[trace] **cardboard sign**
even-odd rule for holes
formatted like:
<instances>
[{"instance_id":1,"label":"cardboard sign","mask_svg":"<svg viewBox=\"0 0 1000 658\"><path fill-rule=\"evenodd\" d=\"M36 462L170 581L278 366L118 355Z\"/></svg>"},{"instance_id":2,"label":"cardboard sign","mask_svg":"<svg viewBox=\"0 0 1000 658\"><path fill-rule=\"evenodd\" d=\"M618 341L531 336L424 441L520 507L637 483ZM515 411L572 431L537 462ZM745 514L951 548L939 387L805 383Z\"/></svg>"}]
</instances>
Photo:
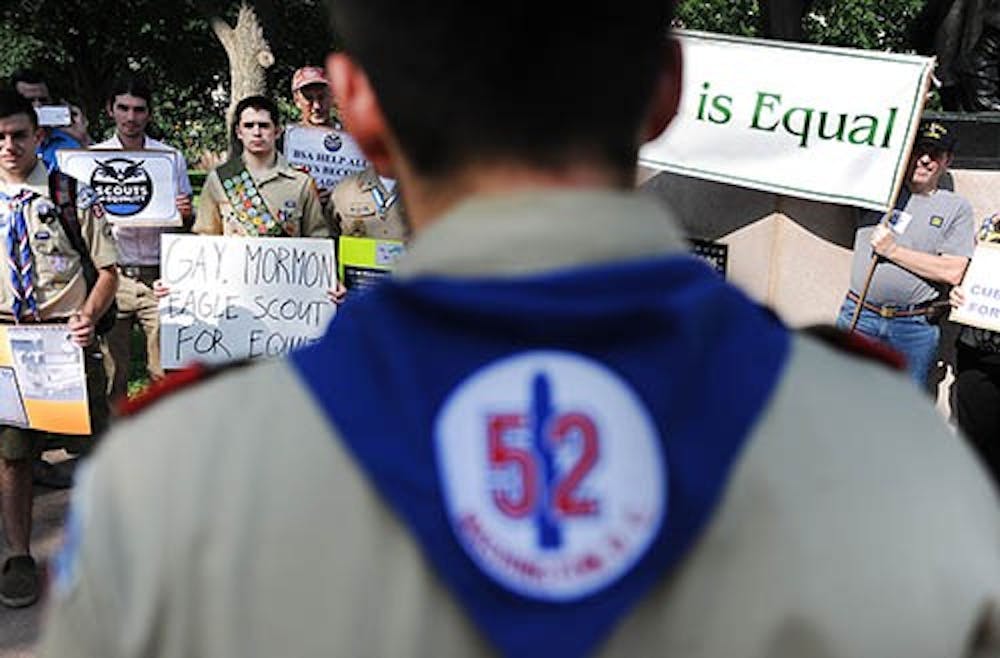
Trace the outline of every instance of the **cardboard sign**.
<instances>
[{"instance_id":1,"label":"cardboard sign","mask_svg":"<svg viewBox=\"0 0 1000 658\"><path fill-rule=\"evenodd\" d=\"M164 368L179 368L196 362L213 363L278 356L315 341L323 335L336 310L326 293L336 286L336 263L333 240L302 238L252 238L216 237L164 234L161 238L161 279L171 292L160 301L161 337L161 357Z\"/></svg>"},{"instance_id":2,"label":"cardboard sign","mask_svg":"<svg viewBox=\"0 0 1000 658\"><path fill-rule=\"evenodd\" d=\"M340 265L340 276L348 290L362 290L372 287L390 274L396 262L405 252L405 246L402 241L384 240L346 236L341 236L338 240L338 258Z\"/></svg>"},{"instance_id":3,"label":"cardboard sign","mask_svg":"<svg viewBox=\"0 0 1000 658\"><path fill-rule=\"evenodd\" d=\"M961 285L966 300L964 306L952 310L950 319L955 322L994 331L1000 331L1000 245L989 243L981 243L977 247Z\"/></svg>"},{"instance_id":4,"label":"cardboard sign","mask_svg":"<svg viewBox=\"0 0 1000 658\"><path fill-rule=\"evenodd\" d=\"M83 350L72 341L65 325L41 325L0 326L0 424L63 434L90 435L90 423Z\"/></svg>"},{"instance_id":5,"label":"cardboard sign","mask_svg":"<svg viewBox=\"0 0 1000 658\"><path fill-rule=\"evenodd\" d=\"M680 174L779 194L879 210L889 208L906 169L909 150L914 139L934 63L933 58L680 31L680 38L684 52L684 86L679 114L663 134L642 148L639 159L644 166Z\"/></svg>"},{"instance_id":6,"label":"cardboard sign","mask_svg":"<svg viewBox=\"0 0 1000 658\"><path fill-rule=\"evenodd\" d=\"M170 151L145 150L137 151L64 149L56 152L60 171L75 178L94 192L102 202L110 222L122 225L141 226L180 226L182 221L174 203L177 195L176 178L176 163L177 153Z\"/></svg>"},{"instance_id":7,"label":"cardboard sign","mask_svg":"<svg viewBox=\"0 0 1000 658\"><path fill-rule=\"evenodd\" d=\"M284 135L284 155L291 165L306 168L318 186L325 189L333 189L342 179L366 169L369 164L358 146L346 132L333 129L311 128L294 125L286 128Z\"/></svg>"}]
</instances>

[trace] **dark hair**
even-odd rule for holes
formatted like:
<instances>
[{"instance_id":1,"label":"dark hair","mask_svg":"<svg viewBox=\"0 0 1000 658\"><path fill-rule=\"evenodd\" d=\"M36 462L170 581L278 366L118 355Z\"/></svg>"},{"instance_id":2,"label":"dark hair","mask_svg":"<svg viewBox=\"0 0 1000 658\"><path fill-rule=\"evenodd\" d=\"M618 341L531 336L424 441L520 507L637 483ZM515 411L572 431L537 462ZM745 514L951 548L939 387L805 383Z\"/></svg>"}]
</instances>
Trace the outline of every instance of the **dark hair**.
<instances>
[{"instance_id":1,"label":"dark hair","mask_svg":"<svg viewBox=\"0 0 1000 658\"><path fill-rule=\"evenodd\" d=\"M30 84L39 84L46 83L47 85L45 78L37 71L32 69L22 68L14 71L10 78L10 83L12 88L16 89L17 84L21 83Z\"/></svg>"},{"instance_id":2,"label":"dark hair","mask_svg":"<svg viewBox=\"0 0 1000 658\"><path fill-rule=\"evenodd\" d=\"M273 123L277 126L280 119L279 111L276 102L269 98L264 96L249 96L239 101L234 111L233 118L233 124L234 128L239 123L239 119L244 110L250 108L268 112Z\"/></svg>"},{"instance_id":3,"label":"dark hair","mask_svg":"<svg viewBox=\"0 0 1000 658\"><path fill-rule=\"evenodd\" d=\"M127 75L116 78L108 90L107 101L109 104L113 104L116 97L120 95L130 95L145 100L148 108L152 110L152 93L145 79L141 77L133 75Z\"/></svg>"},{"instance_id":4,"label":"dark hair","mask_svg":"<svg viewBox=\"0 0 1000 658\"><path fill-rule=\"evenodd\" d=\"M38 129L38 119L34 107L30 101L13 89L0 89L0 119L8 118L18 114L25 114L29 119L33 128Z\"/></svg>"},{"instance_id":5,"label":"dark hair","mask_svg":"<svg viewBox=\"0 0 1000 658\"><path fill-rule=\"evenodd\" d=\"M471 7L466 0L338 0L329 4L335 27L346 49L367 73L400 146L418 172L433 176L450 172L471 161L513 159L545 167L558 167L581 156L595 158L627 171L635 168L637 137L667 51L665 46L674 7L674 0L596 0L582 3L568 0L510 0Z\"/></svg>"}]
</instances>

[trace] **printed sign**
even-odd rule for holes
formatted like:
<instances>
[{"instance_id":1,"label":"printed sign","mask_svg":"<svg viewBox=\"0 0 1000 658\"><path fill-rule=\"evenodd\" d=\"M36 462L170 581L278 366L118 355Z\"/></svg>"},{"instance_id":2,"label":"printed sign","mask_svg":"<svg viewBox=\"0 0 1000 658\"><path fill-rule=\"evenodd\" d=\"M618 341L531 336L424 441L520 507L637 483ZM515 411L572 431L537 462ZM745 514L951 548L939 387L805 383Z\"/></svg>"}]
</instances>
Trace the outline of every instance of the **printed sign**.
<instances>
[{"instance_id":1,"label":"printed sign","mask_svg":"<svg viewBox=\"0 0 1000 658\"><path fill-rule=\"evenodd\" d=\"M342 179L367 169L368 163L357 144L346 132L332 129L312 128L294 125L286 128L284 136L285 157L292 165L306 168L319 187L332 190Z\"/></svg>"},{"instance_id":2,"label":"printed sign","mask_svg":"<svg viewBox=\"0 0 1000 658\"><path fill-rule=\"evenodd\" d=\"M346 287L350 290L370 288L389 275L398 259L405 253L405 244L401 241L344 236L338 238L338 260L340 264L340 277Z\"/></svg>"},{"instance_id":3,"label":"printed sign","mask_svg":"<svg viewBox=\"0 0 1000 658\"><path fill-rule=\"evenodd\" d=\"M177 154L171 151L144 150L140 151L94 150L64 149L57 152L59 168L93 190L104 206L109 221L122 225L151 226L180 226L182 222L175 205L177 192L175 171Z\"/></svg>"},{"instance_id":4,"label":"printed sign","mask_svg":"<svg viewBox=\"0 0 1000 658\"><path fill-rule=\"evenodd\" d=\"M90 422L83 352L73 341L65 325L40 325L0 326L0 424L64 434L83 435L90 434Z\"/></svg>"},{"instance_id":5,"label":"printed sign","mask_svg":"<svg viewBox=\"0 0 1000 658\"><path fill-rule=\"evenodd\" d=\"M443 495L451 524L465 552L487 576L514 593L539 600L566 602L586 597L614 584L642 558L661 527L667 511L668 471L658 431L643 403L627 382L598 362L567 352L537 351L515 355L487 365L462 382L447 399L435 423L435 445Z\"/></svg>"},{"instance_id":6,"label":"printed sign","mask_svg":"<svg viewBox=\"0 0 1000 658\"><path fill-rule=\"evenodd\" d=\"M952 310L950 319L955 322L994 331L1000 331L1000 245L989 243L981 243L977 247L961 285L966 300L964 306Z\"/></svg>"},{"instance_id":7,"label":"printed sign","mask_svg":"<svg viewBox=\"0 0 1000 658\"><path fill-rule=\"evenodd\" d=\"M907 157L919 122L934 58L761 40L680 31L684 52L684 87L679 114L663 134L642 148L639 161L647 167L774 193L879 210L889 208L906 169Z\"/></svg>"},{"instance_id":8,"label":"printed sign","mask_svg":"<svg viewBox=\"0 0 1000 658\"><path fill-rule=\"evenodd\" d=\"M178 368L195 362L212 363L280 356L320 338L335 313L335 305L328 299L327 291L336 287L336 264L333 240L302 238L254 238L212 237L166 234L161 236L161 278L170 293L160 301L161 337L161 356L164 368Z\"/></svg>"}]
</instances>

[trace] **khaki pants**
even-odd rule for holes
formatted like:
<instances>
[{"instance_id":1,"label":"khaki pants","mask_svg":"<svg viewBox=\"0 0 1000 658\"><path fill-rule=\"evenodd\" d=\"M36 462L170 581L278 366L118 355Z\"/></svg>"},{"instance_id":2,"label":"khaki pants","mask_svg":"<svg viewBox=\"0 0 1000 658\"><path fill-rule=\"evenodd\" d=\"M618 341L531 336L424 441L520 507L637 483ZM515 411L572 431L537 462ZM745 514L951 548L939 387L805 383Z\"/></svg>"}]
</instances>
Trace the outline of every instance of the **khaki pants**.
<instances>
[{"instance_id":1,"label":"khaki pants","mask_svg":"<svg viewBox=\"0 0 1000 658\"><path fill-rule=\"evenodd\" d=\"M145 336L146 350L146 369L150 379L157 379L163 376L160 357L160 333L158 303L149 284L121 274L116 299L118 307L118 317L113 327L104 338L105 363L109 384L108 396L113 403L127 395L129 370L131 355L131 333L133 322L138 322Z\"/></svg>"}]
</instances>

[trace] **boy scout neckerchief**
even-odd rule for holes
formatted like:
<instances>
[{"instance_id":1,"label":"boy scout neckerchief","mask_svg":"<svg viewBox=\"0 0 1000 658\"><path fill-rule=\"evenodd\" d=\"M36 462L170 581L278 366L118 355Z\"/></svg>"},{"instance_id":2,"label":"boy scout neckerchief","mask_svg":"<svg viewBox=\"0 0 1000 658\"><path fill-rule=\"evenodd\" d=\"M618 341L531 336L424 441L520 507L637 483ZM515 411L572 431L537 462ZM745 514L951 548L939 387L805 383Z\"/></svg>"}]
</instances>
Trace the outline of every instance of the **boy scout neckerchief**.
<instances>
[{"instance_id":1,"label":"boy scout neckerchief","mask_svg":"<svg viewBox=\"0 0 1000 658\"><path fill-rule=\"evenodd\" d=\"M219 166L217 171L225 193L237 220L249 234L255 236L298 237L298 227L296 223L289 220L287 213L283 210L274 213L268 206L258 186L240 158L234 158Z\"/></svg>"},{"instance_id":2,"label":"boy scout neckerchief","mask_svg":"<svg viewBox=\"0 0 1000 658\"><path fill-rule=\"evenodd\" d=\"M24 208L40 195L25 189L12 197L0 192L0 202L7 203L9 216L7 238L7 245L13 298L11 311L15 322L19 322L26 310L36 322L39 317L34 285L33 261L30 246L29 235Z\"/></svg>"},{"instance_id":3,"label":"boy scout neckerchief","mask_svg":"<svg viewBox=\"0 0 1000 658\"><path fill-rule=\"evenodd\" d=\"M593 652L621 620L691 549L725 490L730 470L782 373L790 335L773 315L754 304L692 257L675 257L511 279L456 279L429 277L387 282L349 301L322 341L291 355L292 363L335 429L389 506L396 512L463 609L505 656L582 656ZM472 500L469 515L455 515L463 497ZM586 553L569 554L575 545L588 547ZM624 460L630 470L611 476ZM653 456L643 464L635 459L640 453ZM632 488L648 492L635 499Z\"/></svg>"}]
</instances>

